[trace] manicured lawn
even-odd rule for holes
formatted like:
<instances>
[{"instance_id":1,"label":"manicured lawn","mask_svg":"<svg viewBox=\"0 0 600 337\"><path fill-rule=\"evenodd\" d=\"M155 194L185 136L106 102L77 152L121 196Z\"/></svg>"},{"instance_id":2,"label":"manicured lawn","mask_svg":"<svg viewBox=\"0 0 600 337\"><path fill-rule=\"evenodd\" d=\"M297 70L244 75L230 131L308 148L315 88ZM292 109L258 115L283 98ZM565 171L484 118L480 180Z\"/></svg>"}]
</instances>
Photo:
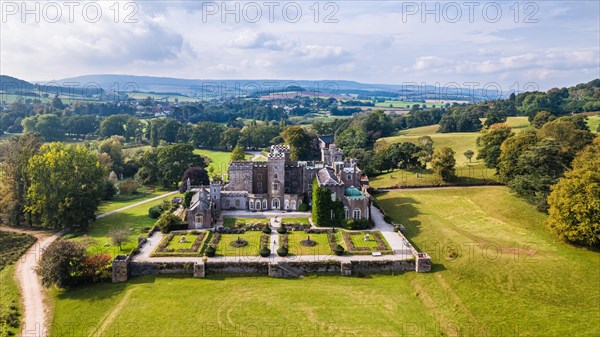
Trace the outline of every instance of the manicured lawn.
<instances>
[{"instance_id":1,"label":"manicured lawn","mask_svg":"<svg viewBox=\"0 0 600 337\"><path fill-rule=\"evenodd\" d=\"M222 234L219 242L217 246L216 255L225 256L257 256L260 248L260 238L263 233L260 231L247 231L243 234ZM237 240L238 238L245 239L248 243L248 245L238 248L231 246L231 243Z\"/></svg>"},{"instance_id":2,"label":"manicured lawn","mask_svg":"<svg viewBox=\"0 0 600 337\"><path fill-rule=\"evenodd\" d=\"M288 243L288 249L290 255L332 255L333 253L330 248L327 237L327 234L307 234L303 231L287 231ZM314 241L318 244L312 247L303 246L301 243L302 240L307 240L310 236L310 240ZM278 241L281 242L281 234Z\"/></svg>"},{"instance_id":3,"label":"manicured lawn","mask_svg":"<svg viewBox=\"0 0 600 337\"><path fill-rule=\"evenodd\" d=\"M399 336L411 326L434 323L433 315L428 313L405 276L375 276L367 278L351 278L331 276L308 276L301 279L289 280L261 277L223 277L216 276L205 279L171 276L146 276L131 279L125 283L96 285L67 291L53 291L52 296L55 303L54 317L50 331L52 336L65 336L69 327L70 336L114 336L118 328L119 336L138 336L143 331L154 337L193 336ZM286 319L273 319L272 314L256 315L260 312L269 313L285 313ZM191 310L198 307L202 310Z\"/></svg>"},{"instance_id":4,"label":"manicured lawn","mask_svg":"<svg viewBox=\"0 0 600 337\"><path fill-rule=\"evenodd\" d=\"M224 218L224 227L234 227L239 225L258 224L268 224L270 219L266 218Z\"/></svg>"},{"instance_id":5,"label":"manicured lawn","mask_svg":"<svg viewBox=\"0 0 600 337\"><path fill-rule=\"evenodd\" d=\"M384 254L391 254L392 250L387 242L380 232L348 232L341 231L336 233L338 238L340 238L345 248L350 254L365 255L369 255L373 252L380 252ZM369 240L365 242L365 234L369 234Z\"/></svg>"},{"instance_id":6,"label":"manicured lawn","mask_svg":"<svg viewBox=\"0 0 600 337\"><path fill-rule=\"evenodd\" d=\"M309 224L308 218L281 218L281 223L288 225L305 225Z\"/></svg>"},{"instance_id":7,"label":"manicured lawn","mask_svg":"<svg viewBox=\"0 0 600 337\"><path fill-rule=\"evenodd\" d=\"M131 205L144 200L153 198L172 191L171 190L162 188L157 188L155 189L149 189L133 195L116 195L112 200L103 202L100 206L98 210L97 214L101 214L109 212L124 207Z\"/></svg>"},{"instance_id":8,"label":"manicured lawn","mask_svg":"<svg viewBox=\"0 0 600 337\"><path fill-rule=\"evenodd\" d=\"M398 222L406 225L406 234L419 250L428 252L432 256L434 272L425 276L412 273L406 275L414 291L442 326L451 323L465 329L469 327L476 331L489 330L488 335L515 335L497 331L503 326L510 331L517 329L520 336L600 336L600 326L589 322L600 322L600 256L599 252L579 248L557 241L548 234L544 225L546 215L537 211L535 207L513 196L506 187L487 187L400 191L377 195L378 203Z\"/></svg>"},{"instance_id":9,"label":"manicured lawn","mask_svg":"<svg viewBox=\"0 0 600 337\"><path fill-rule=\"evenodd\" d=\"M171 240L167 246L167 249L172 249L176 250L183 249L191 249L192 246L196 239L197 239L198 235L191 234L187 234L185 235L174 235L173 239ZM180 242L182 236L185 237L185 242Z\"/></svg>"},{"instance_id":10,"label":"manicured lawn","mask_svg":"<svg viewBox=\"0 0 600 337\"><path fill-rule=\"evenodd\" d=\"M91 223L87 231L70 234L65 237L72 238L79 241L86 242L90 244L88 251L95 253L108 253L113 255L129 253L133 248L137 246L137 237L140 235L147 235L142 230L147 227L153 227L157 219L151 219L148 215L148 210L151 206L159 204L164 200L170 200L179 194L175 194L155 201L142 204L97 220ZM109 236L110 230L118 228L127 230L134 229L130 233L130 242L122 245L122 251L119 251L118 246L112 246ZM111 245L105 247L106 242Z\"/></svg>"}]
</instances>

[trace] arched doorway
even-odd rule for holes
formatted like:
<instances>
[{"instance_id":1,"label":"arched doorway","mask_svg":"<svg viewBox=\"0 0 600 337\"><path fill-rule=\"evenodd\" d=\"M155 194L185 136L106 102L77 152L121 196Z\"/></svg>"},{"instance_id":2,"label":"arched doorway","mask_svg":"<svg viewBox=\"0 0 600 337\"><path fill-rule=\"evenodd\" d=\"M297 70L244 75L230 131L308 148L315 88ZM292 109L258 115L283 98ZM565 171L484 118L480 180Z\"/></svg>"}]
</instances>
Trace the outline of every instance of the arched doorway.
<instances>
[{"instance_id":1,"label":"arched doorway","mask_svg":"<svg viewBox=\"0 0 600 337\"><path fill-rule=\"evenodd\" d=\"M280 210L280 202L278 198L274 198L272 201L272 209L278 210L279 208Z\"/></svg>"}]
</instances>

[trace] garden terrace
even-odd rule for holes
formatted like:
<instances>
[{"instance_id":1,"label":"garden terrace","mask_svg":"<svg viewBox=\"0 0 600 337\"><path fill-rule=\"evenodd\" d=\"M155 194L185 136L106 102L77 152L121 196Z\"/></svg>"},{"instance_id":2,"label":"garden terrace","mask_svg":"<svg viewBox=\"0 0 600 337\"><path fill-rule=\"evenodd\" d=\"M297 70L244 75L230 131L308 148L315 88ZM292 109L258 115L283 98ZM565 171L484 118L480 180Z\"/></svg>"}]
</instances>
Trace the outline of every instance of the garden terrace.
<instances>
[{"instance_id":1,"label":"garden terrace","mask_svg":"<svg viewBox=\"0 0 600 337\"><path fill-rule=\"evenodd\" d=\"M348 252L355 255L369 255L374 252L380 252L383 254L392 254L392 250L389 245L383 237L380 232L376 231L362 232L350 232L342 231L341 234L342 238ZM369 235L368 240L365 240L366 235Z\"/></svg>"},{"instance_id":2,"label":"garden terrace","mask_svg":"<svg viewBox=\"0 0 600 337\"><path fill-rule=\"evenodd\" d=\"M173 232L164 236L159 245L150 256L154 257L181 256L199 256L206 240L210 237L209 231L193 231L191 232Z\"/></svg>"},{"instance_id":3,"label":"garden terrace","mask_svg":"<svg viewBox=\"0 0 600 337\"><path fill-rule=\"evenodd\" d=\"M327 234L311 234L304 232L296 231L294 232L288 232L285 234L280 234L279 237L280 246L287 241L288 250L290 255L331 255L333 253L328 242ZM306 240L310 237L310 241L314 241L315 245L313 246L307 246L302 244L302 241Z\"/></svg>"},{"instance_id":4,"label":"garden terrace","mask_svg":"<svg viewBox=\"0 0 600 337\"><path fill-rule=\"evenodd\" d=\"M292 225L290 226L297 225L309 225L309 221L308 218L281 218L281 223L284 225Z\"/></svg>"},{"instance_id":5,"label":"garden terrace","mask_svg":"<svg viewBox=\"0 0 600 337\"><path fill-rule=\"evenodd\" d=\"M249 231L242 234L220 234L218 233L214 235L215 240L211 241L211 245L215 247L217 256L257 256L260 248L262 232L258 231ZM232 246L232 243L238 240L238 238L247 241L247 245L239 247ZM219 241L216 241L217 237Z\"/></svg>"}]
</instances>

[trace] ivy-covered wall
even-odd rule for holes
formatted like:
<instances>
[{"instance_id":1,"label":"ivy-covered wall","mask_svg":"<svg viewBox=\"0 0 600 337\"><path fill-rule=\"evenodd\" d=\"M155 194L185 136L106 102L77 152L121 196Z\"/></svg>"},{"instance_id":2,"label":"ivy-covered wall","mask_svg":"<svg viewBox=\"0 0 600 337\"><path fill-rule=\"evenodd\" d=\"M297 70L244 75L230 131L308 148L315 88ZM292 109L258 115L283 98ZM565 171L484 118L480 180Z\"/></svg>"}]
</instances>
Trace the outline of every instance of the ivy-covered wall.
<instances>
[{"instance_id":1,"label":"ivy-covered wall","mask_svg":"<svg viewBox=\"0 0 600 337\"><path fill-rule=\"evenodd\" d=\"M319 187L317 181L313 179L312 194L312 220L315 225L323 227L341 226L345 221L345 216L342 202L338 200L332 201L331 195L332 193L330 189ZM333 220L331 217L331 212L333 209Z\"/></svg>"}]
</instances>

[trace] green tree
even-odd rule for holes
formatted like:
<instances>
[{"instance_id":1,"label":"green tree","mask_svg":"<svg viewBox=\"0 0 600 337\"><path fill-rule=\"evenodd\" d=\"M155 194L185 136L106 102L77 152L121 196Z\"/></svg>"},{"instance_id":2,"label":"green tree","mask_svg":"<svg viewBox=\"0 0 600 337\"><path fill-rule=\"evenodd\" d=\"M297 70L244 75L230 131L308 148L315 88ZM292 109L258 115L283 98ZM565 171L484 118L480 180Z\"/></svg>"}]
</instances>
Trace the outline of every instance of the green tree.
<instances>
[{"instance_id":1,"label":"green tree","mask_svg":"<svg viewBox=\"0 0 600 337\"><path fill-rule=\"evenodd\" d=\"M65 134L65 129L60 118L55 115L51 114L43 114L45 115L34 116L28 117L23 119L21 123L23 127L23 131L26 133L38 133L44 140L49 141L59 141L63 139Z\"/></svg>"},{"instance_id":2,"label":"green tree","mask_svg":"<svg viewBox=\"0 0 600 337\"><path fill-rule=\"evenodd\" d=\"M129 237L129 233L127 230L123 229L114 229L109 232L109 236L111 239L112 244L119 247L119 251L123 250L122 249L122 244L126 243L131 241Z\"/></svg>"},{"instance_id":3,"label":"green tree","mask_svg":"<svg viewBox=\"0 0 600 337\"><path fill-rule=\"evenodd\" d=\"M432 166L435 176L443 181L448 182L453 180L456 178L455 167L456 162L454 157L455 153L451 148L443 147L435 150L432 160Z\"/></svg>"},{"instance_id":4,"label":"green tree","mask_svg":"<svg viewBox=\"0 0 600 337\"><path fill-rule=\"evenodd\" d=\"M65 126L67 133L76 138L83 139L85 135L91 134L97 131L99 127L99 123L97 117L90 115L81 116L77 114L66 119Z\"/></svg>"},{"instance_id":5,"label":"green tree","mask_svg":"<svg viewBox=\"0 0 600 337\"><path fill-rule=\"evenodd\" d=\"M304 128L300 126L289 126L281 132L281 136L286 144L290 146L290 159L296 161L300 160L304 161L316 159L319 153L317 137L315 134L309 132Z\"/></svg>"},{"instance_id":6,"label":"green tree","mask_svg":"<svg viewBox=\"0 0 600 337\"><path fill-rule=\"evenodd\" d=\"M230 161L241 161L245 160L245 155L243 147L242 147L238 145L233 150L230 159Z\"/></svg>"},{"instance_id":7,"label":"green tree","mask_svg":"<svg viewBox=\"0 0 600 337\"><path fill-rule=\"evenodd\" d=\"M468 150L464 152L464 156L468 159L469 163L471 163L471 160L474 155L474 151L473 151L469 149L470 150Z\"/></svg>"},{"instance_id":8,"label":"green tree","mask_svg":"<svg viewBox=\"0 0 600 337\"><path fill-rule=\"evenodd\" d=\"M86 250L84 246L74 241L68 240L56 240L44 249L38 268L36 270L37 274L39 275L43 285L47 287L56 286L59 288L65 288L77 284L78 278L82 271L82 266L86 257Z\"/></svg>"},{"instance_id":9,"label":"green tree","mask_svg":"<svg viewBox=\"0 0 600 337\"><path fill-rule=\"evenodd\" d=\"M114 171L119 174L123 172L124 159L123 150L122 152L123 145L121 141L124 138L116 136L113 136L101 142L98 147L99 153L108 155L110 160L109 165L104 167L109 171Z\"/></svg>"},{"instance_id":10,"label":"green tree","mask_svg":"<svg viewBox=\"0 0 600 337\"><path fill-rule=\"evenodd\" d=\"M424 167L427 163L431 162L434 150L434 143L433 139L429 136L422 136L417 139L418 143L421 150L419 153L419 158Z\"/></svg>"},{"instance_id":11,"label":"green tree","mask_svg":"<svg viewBox=\"0 0 600 337\"><path fill-rule=\"evenodd\" d=\"M2 181L0 185L0 221L8 224L17 225L21 223L24 219L24 212L26 192L30 184L30 180L27 174L27 169L30 158L35 155L43 143L43 139L37 134L23 134L25 135L15 136L0 144L0 174Z\"/></svg>"},{"instance_id":12,"label":"green tree","mask_svg":"<svg viewBox=\"0 0 600 337\"><path fill-rule=\"evenodd\" d=\"M573 162L573 169L565 173L564 177L559 180L557 184L552 187L552 191L548 198L549 208L549 215L547 223L552 233L558 237L567 241L588 246L600 246L600 155L600 138L596 137L595 141L577 154Z\"/></svg>"},{"instance_id":13,"label":"green tree","mask_svg":"<svg viewBox=\"0 0 600 337\"><path fill-rule=\"evenodd\" d=\"M30 159L26 174L32 179L27 192L27 205L24 210L31 214L34 220L38 221L40 225L50 228L83 227L95 219L95 213L103 197L106 178L106 172L99 162L97 157L86 148L82 146L67 145L60 143L51 143L40 148L39 152Z\"/></svg>"},{"instance_id":14,"label":"green tree","mask_svg":"<svg viewBox=\"0 0 600 337\"><path fill-rule=\"evenodd\" d=\"M498 123L502 123L506 122L507 118L507 117L502 111L494 109L488 111L485 115L486 119L484 123L484 127L489 127L493 125Z\"/></svg>"},{"instance_id":15,"label":"green tree","mask_svg":"<svg viewBox=\"0 0 600 337\"><path fill-rule=\"evenodd\" d=\"M137 137L141 129L141 124L138 118L129 115L123 114L118 115L112 115L103 120L100 126L99 132L100 136L105 137L110 137L116 135L125 137L126 141L128 141L133 137Z\"/></svg>"},{"instance_id":16,"label":"green tree","mask_svg":"<svg viewBox=\"0 0 600 337\"><path fill-rule=\"evenodd\" d=\"M156 155L157 170L159 173L158 180L161 185L165 187L177 187L184 172L190 167L196 167L205 168L205 160L202 156L195 154L193 146L186 144L175 144L159 148Z\"/></svg>"},{"instance_id":17,"label":"green tree","mask_svg":"<svg viewBox=\"0 0 600 337\"><path fill-rule=\"evenodd\" d=\"M561 117L556 120L544 124L539 130L538 135L540 138L544 138L556 140L560 146L562 151L566 156L568 166L575 156L575 154L586 146L592 143L595 135L586 128L583 129L569 117Z\"/></svg>"},{"instance_id":18,"label":"green tree","mask_svg":"<svg viewBox=\"0 0 600 337\"><path fill-rule=\"evenodd\" d=\"M548 122L552 121L556 119L556 116L553 115L546 111L539 111L535 116L531 122L531 124L534 128L538 129Z\"/></svg>"},{"instance_id":19,"label":"green tree","mask_svg":"<svg viewBox=\"0 0 600 337\"><path fill-rule=\"evenodd\" d=\"M532 146L536 144L538 140L537 134L535 130L526 130L518 134L505 140L501 146L501 152L498 167L498 171L501 181L506 184L514 178L517 174L521 174L518 168L518 161L521 154Z\"/></svg>"},{"instance_id":20,"label":"green tree","mask_svg":"<svg viewBox=\"0 0 600 337\"><path fill-rule=\"evenodd\" d=\"M162 233L168 233L172 226L173 226L181 223L181 219L169 211L165 211L159 218L156 223L156 226L158 226Z\"/></svg>"},{"instance_id":21,"label":"green tree","mask_svg":"<svg viewBox=\"0 0 600 337\"><path fill-rule=\"evenodd\" d=\"M187 182L189 178L190 184L193 186L207 185L210 183L209 176L207 172L204 168L196 167L189 167L184 173L181 180L180 191L183 194L187 189Z\"/></svg>"},{"instance_id":22,"label":"green tree","mask_svg":"<svg viewBox=\"0 0 600 337\"><path fill-rule=\"evenodd\" d=\"M514 134L509 126L505 124L495 124L486 129L482 129L480 136L477 139L476 143L478 147L478 152L477 159L483 159L487 168L497 168L500 158L501 150L501 146L503 142Z\"/></svg>"}]
</instances>

